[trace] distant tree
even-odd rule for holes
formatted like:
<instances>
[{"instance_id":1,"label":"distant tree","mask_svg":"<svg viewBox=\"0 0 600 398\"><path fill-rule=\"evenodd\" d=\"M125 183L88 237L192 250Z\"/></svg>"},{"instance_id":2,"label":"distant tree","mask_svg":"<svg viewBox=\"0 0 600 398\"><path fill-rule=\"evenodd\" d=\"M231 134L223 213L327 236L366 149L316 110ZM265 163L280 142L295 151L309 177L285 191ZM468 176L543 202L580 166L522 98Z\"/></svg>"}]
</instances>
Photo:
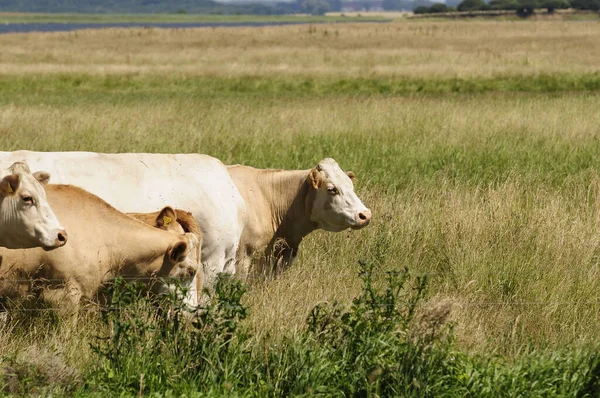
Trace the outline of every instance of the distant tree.
<instances>
[{"instance_id":1,"label":"distant tree","mask_svg":"<svg viewBox=\"0 0 600 398\"><path fill-rule=\"evenodd\" d=\"M490 9L497 10L516 10L519 8L519 4L518 0L491 0L488 5L490 6Z\"/></svg>"},{"instance_id":2,"label":"distant tree","mask_svg":"<svg viewBox=\"0 0 600 398\"><path fill-rule=\"evenodd\" d=\"M600 0L571 0L571 7L575 9L584 10L592 10L596 11L600 10Z\"/></svg>"},{"instance_id":3,"label":"distant tree","mask_svg":"<svg viewBox=\"0 0 600 398\"><path fill-rule=\"evenodd\" d=\"M479 10L483 7L485 3L481 0L463 0L457 7L458 11L474 11Z\"/></svg>"},{"instance_id":4,"label":"distant tree","mask_svg":"<svg viewBox=\"0 0 600 398\"><path fill-rule=\"evenodd\" d=\"M516 12L517 15L524 18L534 15L536 6L536 0L519 0L519 4L517 9Z\"/></svg>"},{"instance_id":5,"label":"distant tree","mask_svg":"<svg viewBox=\"0 0 600 398\"><path fill-rule=\"evenodd\" d=\"M412 11L416 14L425 14L429 13L429 7L425 6L418 6Z\"/></svg>"},{"instance_id":6,"label":"distant tree","mask_svg":"<svg viewBox=\"0 0 600 398\"><path fill-rule=\"evenodd\" d=\"M429 13L439 13L450 12L449 7L442 3L434 3L433 5L429 7Z\"/></svg>"},{"instance_id":7,"label":"distant tree","mask_svg":"<svg viewBox=\"0 0 600 398\"><path fill-rule=\"evenodd\" d=\"M553 13L557 9L566 9L570 7L568 0L543 0L538 4L539 8L546 8L548 13Z\"/></svg>"}]
</instances>

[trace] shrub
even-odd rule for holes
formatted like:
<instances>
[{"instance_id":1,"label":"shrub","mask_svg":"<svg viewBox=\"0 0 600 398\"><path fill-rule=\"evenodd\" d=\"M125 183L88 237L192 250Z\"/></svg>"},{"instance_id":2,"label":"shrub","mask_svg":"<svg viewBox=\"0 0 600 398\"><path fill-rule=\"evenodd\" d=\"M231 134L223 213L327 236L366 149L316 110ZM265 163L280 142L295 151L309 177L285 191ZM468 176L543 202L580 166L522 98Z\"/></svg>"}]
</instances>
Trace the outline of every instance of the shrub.
<instances>
[{"instance_id":1,"label":"shrub","mask_svg":"<svg viewBox=\"0 0 600 398\"><path fill-rule=\"evenodd\" d=\"M361 275L363 286L362 292L346 312L337 304L316 306L308 316L308 339L314 341L312 350L319 349L324 363L318 363L319 376L315 381L319 387L318 392L340 393L345 396L428 396L453 372L448 365L452 362L449 357L449 334L444 333L443 321L432 328L433 322L428 323L428 327L418 328L415 323L416 308L425 294L426 278L409 279L408 272L388 272L384 290L375 290L373 278L373 265L363 261Z\"/></svg>"},{"instance_id":2,"label":"shrub","mask_svg":"<svg viewBox=\"0 0 600 398\"><path fill-rule=\"evenodd\" d=\"M146 295L143 285L116 280L110 289L112 299L111 310L104 312L102 318L109 331L107 336L98 336L98 342L91 347L100 359L98 366L91 374L92 382L103 389L131 393L136 393L145 386L149 391L161 391L180 388L184 385L200 380L218 382L227 378L226 363L235 362L232 358L239 356L240 342L246 341L246 334L240 327L240 321L246 317L246 309L240 303L244 290L240 282L229 282L222 278L216 284L214 297L208 305L200 310L188 308L181 300L181 295L186 294L183 288L157 298Z\"/></svg>"},{"instance_id":3,"label":"shrub","mask_svg":"<svg viewBox=\"0 0 600 398\"><path fill-rule=\"evenodd\" d=\"M221 279L217 282L214 296L210 304L199 311L190 312L180 301L180 293L167 295L158 299L147 296L139 286L118 281L111 287L112 310L104 312L102 319L109 332L100 336L92 348L99 358L98 365L91 369L87 388L129 394L143 390L155 392L174 391L178 393L201 390L224 394L232 392L253 392L260 396L284 396L311 392L355 394L424 394L451 372L447 368L450 338L445 328L415 328L416 310L425 292L426 280L422 278L411 279L406 271L388 273L384 289L375 289L373 265L362 263L363 291L346 311L340 304L318 304L310 313L305 331L276 342L268 337L260 340L251 336L241 322L246 317L246 310L241 304L243 289L240 283Z\"/></svg>"},{"instance_id":4,"label":"shrub","mask_svg":"<svg viewBox=\"0 0 600 398\"><path fill-rule=\"evenodd\" d=\"M600 355L596 349L564 350L549 354L530 352L508 363L495 356L479 357L458 352L453 345L451 329L446 323L450 307L444 304L427 306L420 305L425 295L426 278L411 278L407 270L388 272L384 281L378 277L372 264L361 262L362 291L347 308L338 303L323 303L314 307L308 316L305 329L278 339L267 336L260 339L252 336L242 322L247 313L241 301L244 290L239 282L219 279L210 303L199 311L192 312L180 303L180 294L172 294L156 299L149 297L137 286L117 281L112 289L112 310L103 314L106 331L93 346L99 360L84 379L88 381L83 393L101 392L105 395L130 395L146 392L161 395L258 396L401 396L406 397L461 396L597 396L600 391ZM22 386L7 378L4 384L14 391L23 391ZM34 382L40 384L49 377L45 376ZM18 373L10 367L11 374Z\"/></svg>"}]
</instances>

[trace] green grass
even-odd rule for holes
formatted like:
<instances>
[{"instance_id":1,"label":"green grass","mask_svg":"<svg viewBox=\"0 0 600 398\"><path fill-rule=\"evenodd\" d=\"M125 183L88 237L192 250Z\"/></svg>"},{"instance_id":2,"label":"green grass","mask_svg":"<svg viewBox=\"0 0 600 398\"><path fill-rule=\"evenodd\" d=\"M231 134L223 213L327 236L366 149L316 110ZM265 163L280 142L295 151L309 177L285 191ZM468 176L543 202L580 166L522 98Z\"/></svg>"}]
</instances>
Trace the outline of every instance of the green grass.
<instances>
[{"instance_id":1,"label":"green grass","mask_svg":"<svg viewBox=\"0 0 600 398\"><path fill-rule=\"evenodd\" d=\"M90 76L73 74L41 76L0 76L0 90L8 94L0 98L0 103L32 103L51 100L55 103L70 104L75 96L84 100L100 101L109 97L131 102L137 102L152 98L170 100L178 98L227 98L256 97L260 99L276 98L314 98L388 96L417 94L480 93L578 93L585 92L596 93L600 91L600 73L585 74L557 74L526 77L516 76L462 79L425 78L315 78L311 77L281 78L250 77L228 78L178 76L173 77L129 75Z\"/></svg>"},{"instance_id":2,"label":"green grass","mask_svg":"<svg viewBox=\"0 0 600 398\"><path fill-rule=\"evenodd\" d=\"M84 150L106 152L208 153L229 164L240 163L261 167L308 169L325 157L334 157L344 169L357 173L356 191L373 213L373 222L365 230L333 234L318 231L305 238L295 265L274 280L252 279L246 285L247 293L240 297L234 290L224 297L225 308L247 311L245 320L220 313L218 327L236 327L235 339L211 345L211 339L224 338L223 329L205 328L191 338L182 324L145 329L164 321L157 312L130 313L105 324L96 316L58 322L43 316L0 330L0 354L20 376L23 393L52 392L59 394L137 394L141 371L158 394L273 396L323 394L429 396L598 396L599 372L597 346L600 300L600 116L599 77L597 73L506 74L495 78L386 77L369 74L359 78L293 75L230 77L226 75L195 76L171 66L173 73L58 74L48 71L7 74L0 77L0 146L5 150ZM373 285L379 293L385 287L384 272L408 269L412 288L418 276L428 276L427 291L417 304L411 326L380 313L365 300L353 308L366 286L358 276L360 259L377 265ZM138 326L131 341L113 339L112 376L105 358L89 349L96 335L109 332L116 321ZM417 319L441 320L436 338L423 345L401 334L419 331ZM318 307L330 314L330 334L319 335L308 321ZM472 26L461 22L448 31L467 36ZM547 22L519 24L518 29L549 29ZM149 355L130 355L134 348L118 349L128 344L147 348ZM306 44L314 47L330 39L320 35ZM363 36L375 35L379 26L366 27ZM414 367L403 367L405 357L415 358ZM143 338L164 332L160 341ZM514 26L493 26L505 33ZM266 43L265 51L281 45ZM159 61L162 47L154 51ZM162 362L177 370L161 368Z\"/></svg>"}]
</instances>

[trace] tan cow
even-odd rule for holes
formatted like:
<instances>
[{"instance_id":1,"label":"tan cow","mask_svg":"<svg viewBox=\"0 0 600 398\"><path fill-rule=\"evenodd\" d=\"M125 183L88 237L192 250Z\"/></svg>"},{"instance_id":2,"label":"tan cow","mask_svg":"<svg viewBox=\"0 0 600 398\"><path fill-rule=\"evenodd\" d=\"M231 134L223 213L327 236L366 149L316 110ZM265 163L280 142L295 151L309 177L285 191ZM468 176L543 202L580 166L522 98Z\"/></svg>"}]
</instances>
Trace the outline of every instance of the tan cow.
<instances>
[{"instance_id":1,"label":"tan cow","mask_svg":"<svg viewBox=\"0 0 600 398\"><path fill-rule=\"evenodd\" d=\"M159 211L151 213L126 213L126 214L157 228L179 234L192 233L197 237L199 243L193 258L198 264L201 264L201 253L202 233L198 224L191 213L178 209L173 209L168 206ZM202 267L199 267L195 285L197 295L200 295L202 291Z\"/></svg>"},{"instance_id":2,"label":"tan cow","mask_svg":"<svg viewBox=\"0 0 600 398\"><path fill-rule=\"evenodd\" d=\"M12 249L23 248L42 247L49 250L63 246L67 241L67 233L57 219L46 199L46 195L42 184L47 184L50 177L48 173L40 171L32 174L27 164L22 162L16 162L10 166L0 180L0 246Z\"/></svg>"},{"instance_id":3,"label":"tan cow","mask_svg":"<svg viewBox=\"0 0 600 398\"><path fill-rule=\"evenodd\" d=\"M299 245L304 237L315 229L337 232L348 228L359 229L369 224L371 217L371 212L361 201L355 193L353 185L354 173L350 172L344 173L334 159L327 158L319 162L315 168L307 170L263 170L241 165L228 166L228 170L236 186L245 200L248 214L247 222L243 232L237 257L239 273L247 274L251 268L260 272L284 269L291 265L297 254Z\"/></svg>"},{"instance_id":4,"label":"tan cow","mask_svg":"<svg viewBox=\"0 0 600 398\"><path fill-rule=\"evenodd\" d=\"M178 234L155 228L118 211L94 195L77 187L66 185L47 185L46 190L48 200L55 212L70 232L69 244L52 251L37 249L14 250L0 249L0 297L5 299L30 294L39 295L63 306L70 302L77 307L82 300L97 300L102 286L117 276L143 278L148 281L154 278L167 277L182 278L190 282L198 267L198 263L190 259L190 253L194 253L199 243L197 237L192 233ZM154 289L160 289L162 285L154 285Z\"/></svg>"}]
</instances>

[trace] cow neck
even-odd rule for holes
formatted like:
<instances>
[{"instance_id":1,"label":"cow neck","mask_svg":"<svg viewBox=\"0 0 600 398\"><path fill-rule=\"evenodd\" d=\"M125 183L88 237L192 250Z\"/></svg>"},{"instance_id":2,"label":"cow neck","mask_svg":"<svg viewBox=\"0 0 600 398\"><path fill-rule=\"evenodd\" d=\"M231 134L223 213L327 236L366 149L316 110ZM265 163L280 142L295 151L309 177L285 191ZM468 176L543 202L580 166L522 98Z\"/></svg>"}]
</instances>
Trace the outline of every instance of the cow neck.
<instances>
[{"instance_id":1,"label":"cow neck","mask_svg":"<svg viewBox=\"0 0 600 398\"><path fill-rule=\"evenodd\" d=\"M274 171L270 176L270 183L261 185L270 188L269 191L272 197L268 198L271 205L272 227L273 236L274 240L281 238L285 239L290 246L296 247L306 235L318 227L318 225L310 220L311 216L314 199L314 189L307 181L309 170L303 170L297 171Z\"/></svg>"}]
</instances>

